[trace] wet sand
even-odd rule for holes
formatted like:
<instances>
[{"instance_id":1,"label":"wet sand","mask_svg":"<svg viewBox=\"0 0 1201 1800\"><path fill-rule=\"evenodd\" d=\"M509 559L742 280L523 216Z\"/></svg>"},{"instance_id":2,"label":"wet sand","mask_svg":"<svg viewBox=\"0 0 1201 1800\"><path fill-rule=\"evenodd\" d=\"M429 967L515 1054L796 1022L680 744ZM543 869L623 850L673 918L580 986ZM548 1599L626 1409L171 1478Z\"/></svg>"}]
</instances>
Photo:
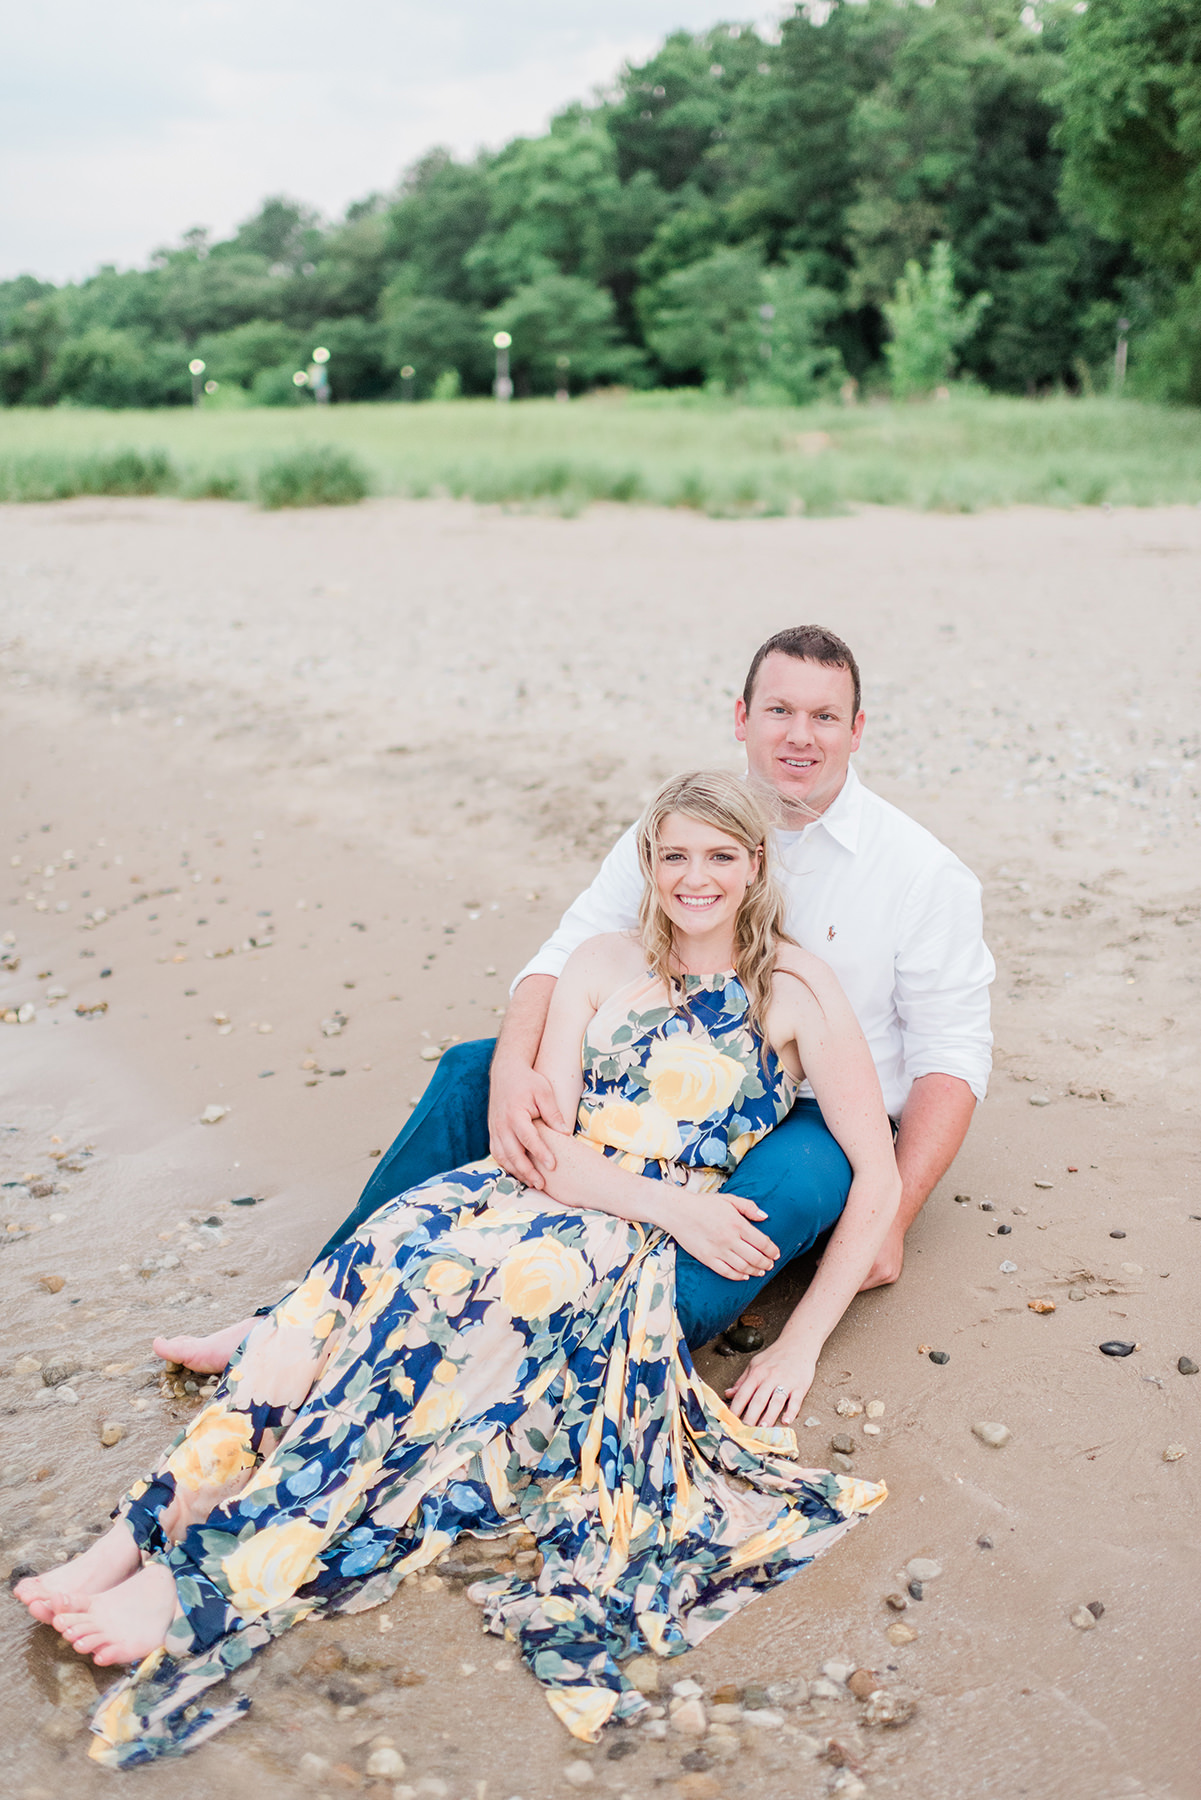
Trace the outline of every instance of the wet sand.
<instances>
[{"instance_id":1,"label":"wet sand","mask_svg":"<svg viewBox=\"0 0 1201 1800\"><path fill-rule=\"evenodd\" d=\"M824 1466L835 1431L856 1438L855 1471L888 1481L890 1501L829 1556L663 1672L705 1687L811 1678L828 1658L868 1667L917 1694L918 1713L902 1730L869 1728L849 1697L786 1710L780 1728L742 1727L738 1758L704 1768L694 1740L645 1741L620 1761L570 1742L527 1676L452 1585L409 1582L382 1613L301 1627L255 1662L250 1717L186 1761L128 1777L163 1799L208 1800L255 1781L273 1795L392 1791L365 1772L372 1739L391 1736L422 1800L539 1800L573 1791L564 1771L583 1754L596 1793L711 1799L839 1792L955 1800L962 1795L1188 1800L1197 1793L1194 1712L1201 1378L1177 1372L1182 1354L1201 1362L1198 1292L1198 637L1201 513L1190 509L732 522L614 508L569 521L438 503L376 502L355 510L268 517L233 505L93 500L3 511L1 935L13 934L0 1004L36 1017L0 1030L4 1344L0 1357L2 1570L48 1565L85 1539L195 1404L164 1393L148 1345L155 1332L202 1331L277 1295L349 1207L430 1073L423 1049L494 1032L509 980L660 777L701 760L739 766L729 724L733 695L754 645L782 623L819 618L860 650L869 711L860 774L948 841L981 876L997 965L994 1084L962 1154L914 1229L903 1282L857 1301L826 1350L800 1433L804 1461ZM109 1792L80 1728L90 1669L10 1601L0 1611L7 1791L31 1800ZM918 1555L944 1567L903 1615L917 1639L893 1646L884 1599ZM879 1437L835 1411L839 1398L886 1403ZM980 1419L1005 1422L1012 1440L992 1450L970 1433ZM784 1276L761 1310L778 1322L793 1290ZM1105 1608L1092 1631L1068 1622L1090 1600ZM1097 1350L1114 1337L1139 1344L1120 1361ZM716 1385L740 1365L705 1359Z\"/></svg>"}]
</instances>

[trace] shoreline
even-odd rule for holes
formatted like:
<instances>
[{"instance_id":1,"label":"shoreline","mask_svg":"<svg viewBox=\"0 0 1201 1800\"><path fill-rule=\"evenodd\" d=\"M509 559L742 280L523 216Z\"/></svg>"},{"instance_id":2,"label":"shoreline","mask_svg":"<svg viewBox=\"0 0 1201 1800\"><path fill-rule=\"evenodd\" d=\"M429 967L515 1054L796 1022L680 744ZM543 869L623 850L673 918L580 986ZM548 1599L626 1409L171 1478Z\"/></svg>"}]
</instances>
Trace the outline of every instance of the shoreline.
<instances>
[{"instance_id":1,"label":"shoreline","mask_svg":"<svg viewBox=\"0 0 1201 1800\"><path fill-rule=\"evenodd\" d=\"M862 1662L918 1693L918 1716L902 1732L865 1731L845 1699L789 1714L787 1729L848 1740L871 1795L1095 1791L1187 1800L1193 1758L1187 1696L1197 1657L1187 1597L1196 1578L1196 1504L1189 1478L1201 1387L1174 1366L1197 1345L1193 1062L1200 1008L1185 969L1198 918L1190 733L1201 518L1177 512L1000 529L995 518L781 521L778 529L678 518L543 520L380 502L367 519L222 516L199 532L172 502L103 502L14 520L3 664L9 685L5 835L0 932L16 930L22 967L3 981L5 1002L35 999L38 1020L0 1032L0 1049L26 1095L4 1119L5 1178L55 1175L52 1149L80 1162L48 1196L18 1202L41 1229L10 1244L2 1275L10 1322L0 1393L16 1428L0 1502L7 1567L83 1531L178 1426L146 1354L155 1329L227 1321L278 1292L349 1208L431 1070L422 1048L492 1032L509 981L661 772L710 758L732 766L726 674L789 607L824 619L862 649L870 710L862 776L949 842L985 882L998 1052L991 1091L960 1158L912 1233L903 1282L857 1301L827 1346L799 1435L803 1461L823 1467L836 1430L856 1437L855 1472L888 1480L891 1499L847 1544L664 1671L704 1686L813 1677L826 1659ZM298 1759L308 1752L364 1776L365 1744L391 1732L415 1779L446 1780L448 1796L559 1793L575 1746L457 1593L408 1583L384 1612L297 1630L258 1661L251 1718L154 1780L161 1800L214 1800L234 1779L311 1793ZM53 1793L65 1772L85 1800L99 1784L79 1732L80 1665L8 1607L0 1629L21 1723L7 1729L17 1791ZM760 1800L789 1778L823 1793L828 1769L786 1739L746 1751L717 1791ZM593 1762L598 1792L687 1794L683 1743ZM918 1639L893 1648L883 1598L912 1556L934 1557L945 1571L905 1613ZM308 1665L329 1641L370 1666L346 1718ZM74 1404L14 1362L77 1358ZM878 1440L834 1411L838 1398L886 1402ZM996 1451L971 1437L975 1420L1002 1419L1014 1438ZM1074 1630L1067 1614L1093 1598L1106 1608L1094 1631ZM1110 1335L1138 1339L1139 1354L1113 1362L1096 1349ZM1141 595L1140 639L1122 635L1132 580ZM701 1370L720 1389L741 1364L707 1360ZM97 1426L113 1416L126 1436L100 1451ZM774 1324L788 1300L781 1282L762 1309ZM233 1106L214 1126L197 1122L207 1104ZM949 1350L940 1369L917 1346Z\"/></svg>"}]
</instances>

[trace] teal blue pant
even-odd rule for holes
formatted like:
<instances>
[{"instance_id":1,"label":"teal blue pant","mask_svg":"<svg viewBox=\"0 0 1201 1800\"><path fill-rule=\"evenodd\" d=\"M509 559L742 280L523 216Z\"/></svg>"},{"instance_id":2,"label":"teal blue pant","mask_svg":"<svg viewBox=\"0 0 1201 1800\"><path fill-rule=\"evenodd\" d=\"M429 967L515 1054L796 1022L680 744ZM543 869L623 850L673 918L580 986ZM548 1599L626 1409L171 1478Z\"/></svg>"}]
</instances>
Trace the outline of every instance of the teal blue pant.
<instances>
[{"instance_id":1,"label":"teal blue pant","mask_svg":"<svg viewBox=\"0 0 1201 1800\"><path fill-rule=\"evenodd\" d=\"M767 1216L759 1225L781 1251L771 1275L736 1283L719 1276L682 1249L677 1254L677 1307L686 1339L693 1349L705 1344L734 1321L784 1265L808 1249L834 1226L845 1204L851 1180L850 1163L824 1123L816 1100L800 1099L783 1122L746 1155L723 1189L753 1200ZM377 1165L356 1206L319 1254L318 1261L338 1247L383 1203L435 1176L489 1155L487 1120L490 1062L496 1040L476 1040L447 1049L411 1118Z\"/></svg>"}]
</instances>

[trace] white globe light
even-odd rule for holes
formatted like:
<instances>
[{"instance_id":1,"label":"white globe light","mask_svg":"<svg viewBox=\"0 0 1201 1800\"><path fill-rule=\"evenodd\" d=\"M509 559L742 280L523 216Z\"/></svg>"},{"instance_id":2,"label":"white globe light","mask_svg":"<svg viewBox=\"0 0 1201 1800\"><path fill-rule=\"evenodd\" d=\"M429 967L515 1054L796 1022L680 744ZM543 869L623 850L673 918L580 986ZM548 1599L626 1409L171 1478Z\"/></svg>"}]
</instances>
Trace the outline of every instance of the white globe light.
<instances>
[{"instance_id":1,"label":"white globe light","mask_svg":"<svg viewBox=\"0 0 1201 1800\"><path fill-rule=\"evenodd\" d=\"M189 370L192 375L197 376L204 373L206 365L203 360L196 358L189 363Z\"/></svg>"},{"instance_id":2,"label":"white globe light","mask_svg":"<svg viewBox=\"0 0 1201 1800\"><path fill-rule=\"evenodd\" d=\"M294 386L300 387L308 384L308 377L306 371L296 371L292 378Z\"/></svg>"},{"instance_id":3,"label":"white globe light","mask_svg":"<svg viewBox=\"0 0 1201 1800\"><path fill-rule=\"evenodd\" d=\"M330 355L329 349L325 347L318 347L313 350L312 357L313 361L318 364L323 364L329 361Z\"/></svg>"},{"instance_id":4,"label":"white globe light","mask_svg":"<svg viewBox=\"0 0 1201 1800\"><path fill-rule=\"evenodd\" d=\"M505 331L498 331L493 338L493 344L498 349L506 349L510 347L512 342L511 335Z\"/></svg>"}]
</instances>

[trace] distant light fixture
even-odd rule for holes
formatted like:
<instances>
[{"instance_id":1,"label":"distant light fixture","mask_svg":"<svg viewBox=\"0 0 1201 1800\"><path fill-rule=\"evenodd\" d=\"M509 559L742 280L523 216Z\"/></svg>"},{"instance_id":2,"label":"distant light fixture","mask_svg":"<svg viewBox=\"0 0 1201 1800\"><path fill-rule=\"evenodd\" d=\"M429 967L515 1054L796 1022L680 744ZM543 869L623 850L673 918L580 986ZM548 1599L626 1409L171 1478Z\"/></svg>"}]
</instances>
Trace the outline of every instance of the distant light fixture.
<instances>
[{"instance_id":1,"label":"distant light fixture","mask_svg":"<svg viewBox=\"0 0 1201 1800\"><path fill-rule=\"evenodd\" d=\"M511 347L512 341L511 335L507 332L502 330L497 332L492 339L495 348L499 350L505 350Z\"/></svg>"},{"instance_id":2,"label":"distant light fixture","mask_svg":"<svg viewBox=\"0 0 1201 1800\"><path fill-rule=\"evenodd\" d=\"M203 360L196 358L189 363L189 372L194 376L199 376L205 372L206 365Z\"/></svg>"},{"instance_id":3,"label":"distant light fixture","mask_svg":"<svg viewBox=\"0 0 1201 1800\"><path fill-rule=\"evenodd\" d=\"M219 389L219 383L214 379L209 379L204 384L204 392L207 394L213 394Z\"/></svg>"},{"instance_id":4,"label":"distant light fixture","mask_svg":"<svg viewBox=\"0 0 1201 1800\"><path fill-rule=\"evenodd\" d=\"M415 368L411 365L407 364L402 367L400 372L403 380L410 380L415 374Z\"/></svg>"},{"instance_id":5,"label":"distant light fixture","mask_svg":"<svg viewBox=\"0 0 1201 1800\"><path fill-rule=\"evenodd\" d=\"M320 346L313 350L312 355L312 360L318 364L325 364L330 359L330 352L328 348Z\"/></svg>"},{"instance_id":6,"label":"distant light fixture","mask_svg":"<svg viewBox=\"0 0 1201 1800\"><path fill-rule=\"evenodd\" d=\"M308 385L308 374L304 371L296 371L292 378L293 384L298 388Z\"/></svg>"}]
</instances>

